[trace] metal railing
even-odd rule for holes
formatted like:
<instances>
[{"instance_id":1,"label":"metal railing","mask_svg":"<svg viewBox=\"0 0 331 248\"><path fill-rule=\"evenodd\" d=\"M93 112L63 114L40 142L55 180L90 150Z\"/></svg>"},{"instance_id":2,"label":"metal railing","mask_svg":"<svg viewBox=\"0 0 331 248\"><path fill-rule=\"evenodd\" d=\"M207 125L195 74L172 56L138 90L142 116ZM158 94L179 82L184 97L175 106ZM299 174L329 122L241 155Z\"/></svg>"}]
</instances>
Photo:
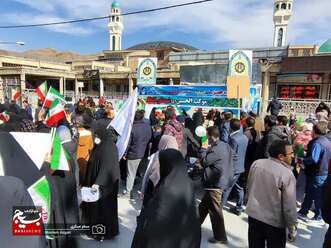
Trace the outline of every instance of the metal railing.
<instances>
[{"instance_id":1,"label":"metal railing","mask_svg":"<svg viewBox=\"0 0 331 248\"><path fill-rule=\"evenodd\" d=\"M315 113L316 108L317 108L320 103L321 102L325 102L331 109L331 101L329 100L315 99L301 99L303 100L297 99L279 99L283 106L283 107L280 114L288 115L293 112L294 112L299 116L307 116L311 113Z\"/></svg>"}]
</instances>

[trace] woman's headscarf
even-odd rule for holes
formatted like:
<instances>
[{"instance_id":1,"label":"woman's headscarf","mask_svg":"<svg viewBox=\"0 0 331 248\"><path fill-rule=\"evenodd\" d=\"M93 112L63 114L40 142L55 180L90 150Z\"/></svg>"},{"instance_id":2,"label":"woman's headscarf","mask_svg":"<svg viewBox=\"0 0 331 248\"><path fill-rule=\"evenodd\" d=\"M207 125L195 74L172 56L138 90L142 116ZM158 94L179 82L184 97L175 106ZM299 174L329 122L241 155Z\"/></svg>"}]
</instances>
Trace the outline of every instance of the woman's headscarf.
<instances>
[{"instance_id":1,"label":"woman's headscarf","mask_svg":"<svg viewBox=\"0 0 331 248\"><path fill-rule=\"evenodd\" d=\"M160 179L160 169L159 156L159 152L168 149L172 149L179 150L178 145L176 139L172 136L167 135L163 135L159 143L159 148L158 152L157 152L152 155L143 179L142 186L142 191L140 192L144 193L146 189L149 180L151 180L152 181L154 186L156 186Z\"/></svg>"}]
</instances>

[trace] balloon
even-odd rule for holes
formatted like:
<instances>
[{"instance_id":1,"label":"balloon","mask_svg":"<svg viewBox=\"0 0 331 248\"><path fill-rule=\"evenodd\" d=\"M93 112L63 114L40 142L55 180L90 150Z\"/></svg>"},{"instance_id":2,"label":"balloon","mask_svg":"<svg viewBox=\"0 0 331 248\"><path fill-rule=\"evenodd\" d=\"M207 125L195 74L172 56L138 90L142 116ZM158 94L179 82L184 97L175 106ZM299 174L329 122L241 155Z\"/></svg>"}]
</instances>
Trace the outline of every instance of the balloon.
<instances>
[{"instance_id":1,"label":"balloon","mask_svg":"<svg viewBox=\"0 0 331 248\"><path fill-rule=\"evenodd\" d=\"M202 137L206 136L207 132L205 127L201 126L199 126L195 129L195 133L198 137Z\"/></svg>"}]
</instances>

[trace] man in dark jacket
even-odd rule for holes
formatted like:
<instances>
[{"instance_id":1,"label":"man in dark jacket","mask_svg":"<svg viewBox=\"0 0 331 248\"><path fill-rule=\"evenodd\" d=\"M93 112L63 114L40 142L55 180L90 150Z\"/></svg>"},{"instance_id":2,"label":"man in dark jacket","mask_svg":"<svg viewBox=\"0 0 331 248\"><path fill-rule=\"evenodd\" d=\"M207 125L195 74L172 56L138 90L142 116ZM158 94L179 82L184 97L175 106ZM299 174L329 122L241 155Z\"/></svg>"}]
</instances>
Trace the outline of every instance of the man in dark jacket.
<instances>
[{"instance_id":1,"label":"man in dark jacket","mask_svg":"<svg viewBox=\"0 0 331 248\"><path fill-rule=\"evenodd\" d=\"M230 121L232 120L233 116L232 112L227 112L225 113L224 114L224 121L220 127L220 139L225 142L227 143L229 142L230 130Z\"/></svg>"},{"instance_id":2,"label":"man in dark jacket","mask_svg":"<svg viewBox=\"0 0 331 248\"><path fill-rule=\"evenodd\" d=\"M289 121L287 117L283 115L279 115L277 118L278 126L279 130L285 135L287 136L287 141L291 144L293 143L292 140L291 130L289 126L288 125Z\"/></svg>"},{"instance_id":3,"label":"man in dark jacket","mask_svg":"<svg viewBox=\"0 0 331 248\"><path fill-rule=\"evenodd\" d=\"M235 159L231 147L226 143L220 140L220 134L218 128L213 126L208 128L207 131L210 147L206 150L202 149L200 153L204 170L204 177L203 181L205 193L199 206L200 220L202 225L209 212L211 220L214 237L209 239L209 242L214 243L227 243L227 237L225 229L224 221L221 203L222 196L224 189L228 188L233 178L234 173L233 164Z\"/></svg>"},{"instance_id":4,"label":"man in dark jacket","mask_svg":"<svg viewBox=\"0 0 331 248\"><path fill-rule=\"evenodd\" d=\"M313 220L317 222L322 222L322 188L325 183L328 176L328 169L331 158L331 143L326 136L327 131L327 123L321 122L315 124L313 128L313 139L309 142L307 154L303 161L305 167L304 171L306 176L306 189L304 201L299 212L298 213L300 218L307 221L307 215L311 207L313 202L314 202L315 207Z\"/></svg>"},{"instance_id":5,"label":"man in dark jacket","mask_svg":"<svg viewBox=\"0 0 331 248\"><path fill-rule=\"evenodd\" d=\"M127 163L128 171L127 169L126 189L124 192L124 194L130 193L130 198L133 198L132 190L133 188L134 182L139 165L145 154L145 152L150 141L152 136L152 130L149 124L143 121L144 113L140 110L138 110L135 115L135 117L132 129L127 151L125 157L128 161Z\"/></svg>"},{"instance_id":6,"label":"man in dark jacket","mask_svg":"<svg viewBox=\"0 0 331 248\"><path fill-rule=\"evenodd\" d=\"M235 214L240 215L243 210L244 192L244 187L242 178L245 171L245 160L246 152L248 144L248 140L247 136L242 133L241 130L240 120L236 119L231 119L230 125L231 133L229 139L229 144L237 157L237 161L234 165L234 176L231 184L229 188L225 190L222 201L223 207L227 202L231 191L234 190L237 196L237 203L236 207L232 210Z\"/></svg>"},{"instance_id":7,"label":"man in dark jacket","mask_svg":"<svg viewBox=\"0 0 331 248\"><path fill-rule=\"evenodd\" d=\"M266 116L264 120L265 126L265 134L260 143L258 147L257 152L264 152L257 158L268 158L269 156L269 148L274 141L277 140L287 140L287 135L282 132L281 131L277 126L277 120L276 116Z\"/></svg>"},{"instance_id":8,"label":"man in dark jacket","mask_svg":"<svg viewBox=\"0 0 331 248\"><path fill-rule=\"evenodd\" d=\"M331 225L331 196L330 198L331 192L331 175L329 174L328 178L324 186L323 191L323 198L322 213L324 221L330 225ZM331 246L331 228L329 225L329 228L325 236L325 239L323 248L330 248ZM331 173L331 171L328 172Z\"/></svg>"},{"instance_id":9,"label":"man in dark jacket","mask_svg":"<svg viewBox=\"0 0 331 248\"><path fill-rule=\"evenodd\" d=\"M28 119L32 121L33 119L32 113L32 109L30 105L27 100L24 100L23 103L23 109L25 110L28 117Z\"/></svg>"},{"instance_id":10,"label":"man in dark jacket","mask_svg":"<svg viewBox=\"0 0 331 248\"><path fill-rule=\"evenodd\" d=\"M248 176L248 173L251 166L255 160L256 155L255 154L257 146L258 143L260 139L260 135L255 128L255 119L252 117L248 117L246 120L246 130L245 128L244 134L248 139L248 144L246 153L245 164L246 176Z\"/></svg>"},{"instance_id":11,"label":"man in dark jacket","mask_svg":"<svg viewBox=\"0 0 331 248\"><path fill-rule=\"evenodd\" d=\"M275 97L274 97L269 104L267 108L267 112L269 112L270 110L271 115L278 116L279 113L283 106L282 105L279 100Z\"/></svg>"}]
</instances>

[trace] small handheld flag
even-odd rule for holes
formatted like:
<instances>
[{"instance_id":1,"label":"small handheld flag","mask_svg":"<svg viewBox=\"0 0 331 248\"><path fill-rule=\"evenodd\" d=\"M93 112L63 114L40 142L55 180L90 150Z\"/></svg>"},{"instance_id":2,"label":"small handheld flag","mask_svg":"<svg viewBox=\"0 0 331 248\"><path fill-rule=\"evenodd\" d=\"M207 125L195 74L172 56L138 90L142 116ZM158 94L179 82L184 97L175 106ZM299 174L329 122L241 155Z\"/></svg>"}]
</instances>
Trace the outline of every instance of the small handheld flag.
<instances>
[{"instance_id":1,"label":"small handheld flag","mask_svg":"<svg viewBox=\"0 0 331 248\"><path fill-rule=\"evenodd\" d=\"M47 83L45 80L45 82L40 85L40 86L36 88L36 91L39 97L42 101L45 101L47 93Z\"/></svg>"},{"instance_id":2,"label":"small handheld flag","mask_svg":"<svg viewBox=\"0 0 331 248\"><path fill-rule=\"evenodd\" d=\"M52 126L57 127L58 123L60 120L65 118L66 117L64 107L60 102L59 99L55 99L52 103L49 109L48 114L46 118L46 122L48 126Z\"/></svg>"},{"instance_id":3,"label":"small handheld flag","mask_svg":"<svg viewBox=\"0 0 331 248\"><path fill-rule=\"evenodd\" d=\"M64 96L63 96L55 89L51 87L50 87L47 94L46 95L44 102L43 107L48 108L50 108L55 99L58 99L60 102L65 103L66 103Z\"/></svg>"}]
</instances>

